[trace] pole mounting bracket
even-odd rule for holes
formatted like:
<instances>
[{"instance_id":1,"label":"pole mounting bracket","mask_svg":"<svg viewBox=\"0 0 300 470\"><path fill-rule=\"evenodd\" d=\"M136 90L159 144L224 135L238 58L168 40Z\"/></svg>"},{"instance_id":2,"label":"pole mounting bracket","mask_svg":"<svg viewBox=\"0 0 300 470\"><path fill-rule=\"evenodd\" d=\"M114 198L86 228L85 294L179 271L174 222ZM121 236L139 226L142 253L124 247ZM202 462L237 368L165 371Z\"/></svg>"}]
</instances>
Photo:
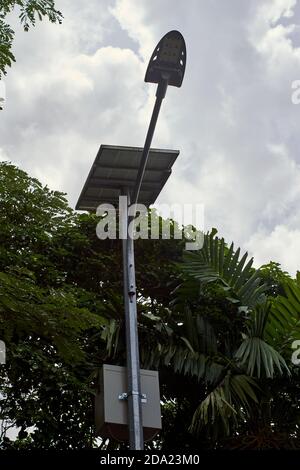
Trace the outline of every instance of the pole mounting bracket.
<instances>
[{"instance_id":1,"label":"pole mounting bracket","mask_svg":"<svg viewBox=\"0 0 300 470\"><path fill-rule=\"evenodd\" d=\"M119 394L118 399L121 400L128 400L128 397L131 395L139 395L138 392L134 392L128 393L124 392L124 393ZM147 398L146 394L142 394L144 393L140 394L141 402L142 403L147 403Z\"/></svg>"}]
</instances>

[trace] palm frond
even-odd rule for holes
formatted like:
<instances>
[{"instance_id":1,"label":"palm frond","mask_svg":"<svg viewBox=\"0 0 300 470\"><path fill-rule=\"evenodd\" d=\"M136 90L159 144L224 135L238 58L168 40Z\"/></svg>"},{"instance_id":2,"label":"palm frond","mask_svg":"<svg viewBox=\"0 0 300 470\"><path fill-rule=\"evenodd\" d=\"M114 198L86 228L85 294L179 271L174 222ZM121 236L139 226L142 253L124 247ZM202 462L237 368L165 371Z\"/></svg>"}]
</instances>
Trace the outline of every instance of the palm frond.
<instances>
[{"instance_id":1,"label":"palm frond","mask_svg":"<svg viewBox=\"0 0 300 470\"><path fill-rule=\"evenodd\" d=\"M191 433L197 434L205 427L210 433L213 429L214 434L218 434L223 431L228 436L230 432L230 425L239 419L244 419L253 404L258 403L257 392L259 388L254 379L242 374L233 375L229 371L224 380L219 386L209 393L205 399L199 405L194 414L190 428Z\"/></svg>"},{"instance_id":2,"label":"palm frond","mask_svg":"<svg viewBox=\"0 0 300 470\"><path fill-rule=\"evenodd\" d=\"M279 352L259 337L247 337L242 343L235 354L235 358L241 366L245 368L248 375L260 378L260 377L264 376L272 379L277 371L281 376L285 369L289 374L289 369L284 359Z\"/></svg>"},{"instance_id":3,"label":"palm frond","mask_svg":"<svg viewBox=\"0 0 300 470\"><path fill-rule=\"evenodd\" d=\"M186 306L184 313L184 322L183 326L184 330L184 335L182 335L182 338L186 338L192 346L194 350L202 353L211 354L215 354L217 351L217 343L215 333L213 328L208 318L202 315L198 314L193 315L190 309Z\"/></svg>"},{"instance_id":4,"label":"palm frond","mask_svg":"<svg viewBox=\"0 0 300 470\"><path fill-rule=\"evenodd\" d=\"M256 270L252 267L253 261L252 257L246 264L248 255L246 252L240 259L240 247L235 252L233 242L228 250L223 239L215 238L215 231L204 235L204 243L201 250L193 252L185 252L181 268L183 273L189 277L197 280L204 284L219 280L225 291L230 291L233 296L244 306L251 307L262 301L266 287L261 281L258 270Z\"/></svg>"},{"instance_id":5,"label":"palm frond","mask_svg":"<svg viewBox=\"0 0 300 470\"><path fill-rule=\"evenodd\" d=\"M284 349L286 345L289 351L292 340L300 339L300 286L297 281L291 280L287 280L283 285L285 296L281 295L276 298L272 303L270 314L266 326L266 336L271 344L279 346Z\"/></svg>"}]
</instances>

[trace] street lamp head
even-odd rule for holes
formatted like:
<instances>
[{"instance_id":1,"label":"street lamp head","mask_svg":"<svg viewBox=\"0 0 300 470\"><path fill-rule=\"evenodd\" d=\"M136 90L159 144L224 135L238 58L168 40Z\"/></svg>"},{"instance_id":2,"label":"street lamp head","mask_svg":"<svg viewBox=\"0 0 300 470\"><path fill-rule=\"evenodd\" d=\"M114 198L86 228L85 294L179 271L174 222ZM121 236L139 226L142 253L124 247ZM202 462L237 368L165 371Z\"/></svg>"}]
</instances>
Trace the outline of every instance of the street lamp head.
<instances>
[{"instance_id":1,"label":"street lamp head","mask_svg":"<svg viewBox=\"0 0 300 470\"><path fill-rule=\"evenodd\" d=\"M182 83L184 75L186 63L186 47L184 39L182 35L179 31L174 30L167 33L160 41L156 47L151 57L145 76L145 82L158 83L162 81L167 81L168 85L180 87Z\"/></svg>"}]
</instances>

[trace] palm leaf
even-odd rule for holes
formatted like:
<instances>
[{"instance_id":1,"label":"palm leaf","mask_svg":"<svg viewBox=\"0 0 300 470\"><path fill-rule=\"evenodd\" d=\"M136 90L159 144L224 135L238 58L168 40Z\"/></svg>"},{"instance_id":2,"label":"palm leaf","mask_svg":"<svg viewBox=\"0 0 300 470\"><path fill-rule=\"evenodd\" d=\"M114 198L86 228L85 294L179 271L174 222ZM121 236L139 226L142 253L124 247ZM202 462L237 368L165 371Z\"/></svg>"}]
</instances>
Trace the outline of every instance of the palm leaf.
<instances>
[{"instance_id":1,"label":"palm leaf","mask_svg":"<svg viewBox=\"0 0 300 470\"><path fill-rule=\"evenodd\" d=\"M244 340L236 352L235 357L239 364L246 369L247 374L251 376L260 377L264 376L268 378L274 378L276 368L280 375L282 375L284 369L289 373L289 369L283 357L271 346L259 337L249 337Z\"/></svg>"},{"instance_id":2,"label":"palm leaf","mask_svg":"<svg viewBox=\"0 0 300 470\"><path fill-rule=\"evenodd\" d=\"M266 286L262 284L258 271L252 267L253 259L251 258L245 266L248 255L246 252L240 259L240 249L234 250L233 242L228 250L223 239L215 238L215 232L205 234L203 246L201 250L194 252L185 252L181 269L183 273L188 278L183 282L183 286L188 283L189 279L196 279L202 284L219 281L226 291L231 290L230 298L236 297L243 306L251 307L262 301Z\"/></svg>"},{"instance_id":3,"label":"palm leaf","mask_svg":"<svg viewBox=\"0 0 300 470\"><path fill-rule=\"evenodd\" d=\"M209 432L213 431L215 435L224 432L228 436L230 432L230 424L239 418L243 420L253 405L259 402L256 393L259 388L254 379L242 374L233 375L229 371L222 383L208 394L206 398L200 403L193 416L190 431L195 434L197 434L206 427Z\"/></svg>"},{"instance_id":4,"label":"palm leaf","mask_svg":"<svg viewBox=\"0 0 300 470\"><path fill-rule=\"evenodd\" d=\"M268 320L265 330L266 330L266 337L273 346L277 346L284 350L285 348L288 355L290 352L290 346L293 340L300 339L300 287L296 281L292 280L288 280L283 285L285 295L278 296L272 303Z\"/></svg>"}]
</instances>

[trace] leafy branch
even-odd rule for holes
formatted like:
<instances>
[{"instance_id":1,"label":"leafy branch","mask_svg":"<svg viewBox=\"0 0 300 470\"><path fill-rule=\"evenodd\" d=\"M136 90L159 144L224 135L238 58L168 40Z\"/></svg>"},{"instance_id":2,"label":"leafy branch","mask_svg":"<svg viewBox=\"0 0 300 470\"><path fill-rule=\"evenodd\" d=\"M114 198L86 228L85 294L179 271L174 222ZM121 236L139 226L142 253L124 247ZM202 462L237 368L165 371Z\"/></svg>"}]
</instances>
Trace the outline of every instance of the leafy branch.
<instances>
[{"instance_id":1,"label":"leafy branch","mask_svg":"<svg viewBox=\"0 0 300 470\"><path fill-rule=\"evenodd\" d=\"M61 12L55 8L55 4L54 0L2 0L0 7L0 80L7 72L7 67L11 67L13 61L15 63L15 57L12 51L11 51L15 34L8 23L6 21L6 16L13 11L15 7L19 7L20 11L19 18L24 31L28 31L30 27L34 27L36 24L36 19L41 21L46 16L51 23L57 23L61 24L63 16Z\"/></svg>"}]
</instances>

